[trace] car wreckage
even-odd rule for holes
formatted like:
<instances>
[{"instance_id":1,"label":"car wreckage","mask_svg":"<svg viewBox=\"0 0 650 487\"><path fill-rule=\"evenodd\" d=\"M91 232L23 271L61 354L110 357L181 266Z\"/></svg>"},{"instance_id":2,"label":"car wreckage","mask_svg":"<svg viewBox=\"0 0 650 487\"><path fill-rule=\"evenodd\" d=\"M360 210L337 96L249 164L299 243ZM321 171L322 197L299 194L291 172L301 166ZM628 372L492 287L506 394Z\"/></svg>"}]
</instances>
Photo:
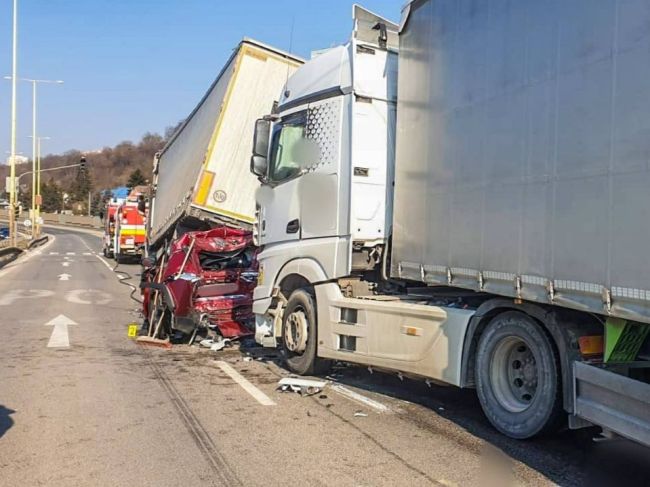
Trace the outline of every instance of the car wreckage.
<instances>
[{"instance_id":1,"label":"car wreckage","mask_svg":"<svg viewBox=\"0 0 650 487\"><path fill-rule=\"evenodd\" d=\"M143 258L144 268L141 285L143 301L144 327L149 329L148 335L160 339L168 339L177 334L189 335L192 342L199 329L212 330L219 337L232 339L252 335L254 331L254 317L252 313L252 295L258 276L258 269L256 257L257 250L253 243L251 231L222 226L205 231L193 231L185 233L170 244L167 252L156 258Z\"/></svg>"}]
</instances>

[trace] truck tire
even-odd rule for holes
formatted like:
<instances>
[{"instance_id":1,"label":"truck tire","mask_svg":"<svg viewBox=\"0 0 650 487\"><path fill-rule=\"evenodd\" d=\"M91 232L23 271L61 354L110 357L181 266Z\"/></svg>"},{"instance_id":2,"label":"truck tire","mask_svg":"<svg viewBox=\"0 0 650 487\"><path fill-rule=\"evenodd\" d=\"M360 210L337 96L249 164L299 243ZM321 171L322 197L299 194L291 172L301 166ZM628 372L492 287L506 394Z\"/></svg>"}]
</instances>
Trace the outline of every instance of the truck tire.
<instances>
[{"instance_id":1,"label":"truck tire","mask_svg":"<svg viewBox=\"0 0 650 487\"><path fill-rule=\"evenodd\" d=\"M487 326L480 338L477 350L475 375L478 395L484 413L495 428L507 436L517 439L524 439L550 432L558 426L562 410L562 400L559 358L551 340L539 324L522 312L510 311L496 316Z\"/></svg>"},{"instance_id":2,"label":"truck tire","mask_svg":"<svg viewBox=\"0 0 650 487\"><path fill-rule=\"evenodd\" d=\"M317 358L317 329L315 299L312 294L302 288L292 292L289 298L283 314L281 345L282 354L289 369L293 372L300 375L314 375L325 373L329 367L329 361Z\"/></svg>"}]
</instances>

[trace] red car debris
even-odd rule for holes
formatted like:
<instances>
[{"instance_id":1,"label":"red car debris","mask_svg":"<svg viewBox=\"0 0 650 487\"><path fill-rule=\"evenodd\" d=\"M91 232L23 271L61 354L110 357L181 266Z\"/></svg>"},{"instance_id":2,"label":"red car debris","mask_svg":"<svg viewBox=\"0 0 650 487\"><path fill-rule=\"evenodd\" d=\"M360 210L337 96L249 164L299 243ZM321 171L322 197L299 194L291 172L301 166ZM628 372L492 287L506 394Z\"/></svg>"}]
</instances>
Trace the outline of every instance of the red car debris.
<instances>
[{"instance_id":1,"label":"red car debris","mask_svg":"<svg viewBox=\"0 0 650 487\"><path fill-rule=\"evenodd\" d=\"M157 336L156 328L168 335L175 331L191 334L200 326L215 327L222 337L231 338L252 335L254 331L254 317L252 311L252 294L258 277L257 251L252 241L252 232L244 230L221 226L210 230L188 232L170 244L169 255L160 256L158 262L146 264L142 284L144 313L151 331Z\"/></svg>"}]
</instances>

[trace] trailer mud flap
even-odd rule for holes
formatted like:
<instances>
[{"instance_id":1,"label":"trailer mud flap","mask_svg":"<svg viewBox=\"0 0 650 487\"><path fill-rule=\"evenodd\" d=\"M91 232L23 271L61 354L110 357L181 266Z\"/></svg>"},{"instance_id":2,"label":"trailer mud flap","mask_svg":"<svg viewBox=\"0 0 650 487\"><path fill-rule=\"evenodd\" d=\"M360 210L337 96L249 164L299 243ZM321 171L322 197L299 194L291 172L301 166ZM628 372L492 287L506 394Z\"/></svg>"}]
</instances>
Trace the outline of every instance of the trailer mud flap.
<instances>
[{"instance_id":1,"label":"trailer mud flap","mask_svg":"<svg viewBox=\"0 0 650 487\"><path fill-rule=\"evenodd\" d=\"M575 414L580 417L589 421L594 424L610 430L622 436L650 447L650 385L594 366L579 362L574 362L574 394Z\"/></svg>"}]
</instances>

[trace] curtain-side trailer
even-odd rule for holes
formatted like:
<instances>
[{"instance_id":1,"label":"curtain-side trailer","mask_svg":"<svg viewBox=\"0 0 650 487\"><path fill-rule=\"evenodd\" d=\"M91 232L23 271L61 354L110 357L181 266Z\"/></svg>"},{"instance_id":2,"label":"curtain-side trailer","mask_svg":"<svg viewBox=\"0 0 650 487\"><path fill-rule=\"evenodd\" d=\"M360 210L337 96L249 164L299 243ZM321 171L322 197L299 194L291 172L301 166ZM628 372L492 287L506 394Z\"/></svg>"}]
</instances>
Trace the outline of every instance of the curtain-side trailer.
<instances>
[{"instance_id":1,"label":"curtain-side trailer","mask_svg":"<svg viewBox=\"0 0 650 487\"><path fill-rule=\"evenodd\" d=\"M308 62L289 80L277 111L257 122L251 169L264 184L258 195L259 217L255 230L261 248L259 281L253 297L258 342L281 347L289 367L297 373L314 373L326 368L329 360L343 360L475 389L487 418L501 432L515 438L526 438L550 431L567 419L573 429L591 424L650 446L650 262L644 248L650 232L649 116L650 6L645 2L588 2L580 0L502 1L414 0L405 6L399 27L356 6L351 43L331 50Z\"/></svg>"},{"instance_id":2,"label":"curtain-side trailer","mask_svg":"<svg viewBox=\"0 0 650 487\"><path fill-rule=\"evenodd\" d=\"M154 177L148 224L148 246L155 251L173 236L178 224L189 229L207 229L219 222L249 228L255 217L255 192L259 182L247 171L254 121L270 110L287 78L302 64L302 59L246 37L236 48L224 67L199 103L154 160Z\"/></svg>"}]
</instances>

